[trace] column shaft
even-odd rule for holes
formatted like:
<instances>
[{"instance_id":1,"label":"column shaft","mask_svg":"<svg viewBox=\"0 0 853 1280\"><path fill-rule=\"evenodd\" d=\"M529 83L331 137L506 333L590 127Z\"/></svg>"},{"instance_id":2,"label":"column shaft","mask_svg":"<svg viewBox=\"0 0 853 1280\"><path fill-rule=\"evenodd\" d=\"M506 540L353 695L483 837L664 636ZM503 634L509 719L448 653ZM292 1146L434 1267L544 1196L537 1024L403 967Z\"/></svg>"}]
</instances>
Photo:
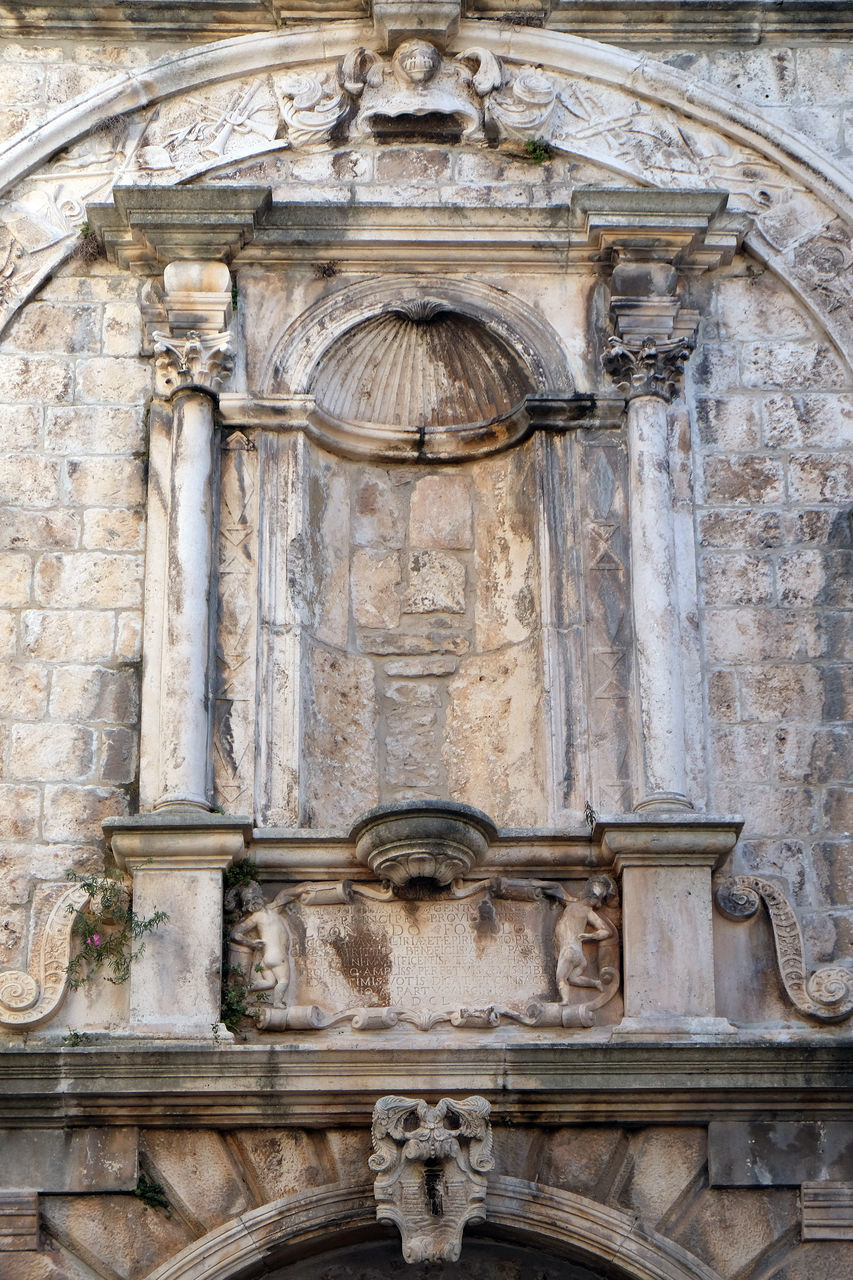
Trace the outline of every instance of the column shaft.
<instances>
[{"instance_id":1,"label":"column shaft","mask_svg":"<svg viewBox=\"0 0 853 1280\"><path fill-rule=\"evenodd\" d=\"M173 401L172 461L167 560L167 589L161 665L160 760L159 796L155 808L177 804L209 808L209 758L210 602L212 567L214 402L210 394L194 388L176 392Z\"/></svg>"},{"instance_id":2,"label":"column shaft","mask_svg":"<svg viewBox=\"0 0 853 1280\"><path fill-rule=\"evenodd\" d=\"M644 765L644 790L637 808L661 804L691 808L686 792L683 682L681 656L681 621L677 588L668 441L667 407L661 397L643 394L630 400L628 408L632 596L641 710Z\"/></svg>"}]
</instances>

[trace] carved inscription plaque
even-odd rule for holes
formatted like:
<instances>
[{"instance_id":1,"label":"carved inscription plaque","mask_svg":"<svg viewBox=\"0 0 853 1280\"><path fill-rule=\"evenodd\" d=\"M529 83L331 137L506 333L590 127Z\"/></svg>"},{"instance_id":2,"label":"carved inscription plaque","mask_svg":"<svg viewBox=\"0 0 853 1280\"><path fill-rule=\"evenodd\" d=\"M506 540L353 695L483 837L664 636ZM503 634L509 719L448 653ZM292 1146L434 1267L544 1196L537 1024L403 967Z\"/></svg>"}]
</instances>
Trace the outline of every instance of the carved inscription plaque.
<instances>
[{"instance_id":1,"label":"carved inscription plaque","mask_svg":"<svg viewBox=\"0 0 853 1280\"><path fill-rule=\"evenodd\" d=\"M226 897L230 972L240 973L261 1031L311 1031L349 1023L354 1030L380 1030L407 1023L425 1032L442 1023L458 1028L492 1029L507 1022L538 1027L580 1027L618 1020L621 1015L619 913L615 884L607 874L595 874L582 883L505 879L456 881L439 892L408 897L386 884L348 881L285 884L268 898L256 881L231 889Z\"/></svg>"},{"instance_id":2,"label":"carved inscription plaque","mask_svg":"<svg viewBox=\"0 0 853 1280\"><path fill-rule=\"evenodd\" d=\"M420 1013L495 1003L523 1008L533 1000L557 999L553 981L552 943L555 911L542 904L466 899L459 901L391 901L384 903L355 902L341 906L311 907L300 910L304 947L297 946L295 961L299 1002L340 1009L353 1006L392 1006Z\"/></svg>"}]
</instances>

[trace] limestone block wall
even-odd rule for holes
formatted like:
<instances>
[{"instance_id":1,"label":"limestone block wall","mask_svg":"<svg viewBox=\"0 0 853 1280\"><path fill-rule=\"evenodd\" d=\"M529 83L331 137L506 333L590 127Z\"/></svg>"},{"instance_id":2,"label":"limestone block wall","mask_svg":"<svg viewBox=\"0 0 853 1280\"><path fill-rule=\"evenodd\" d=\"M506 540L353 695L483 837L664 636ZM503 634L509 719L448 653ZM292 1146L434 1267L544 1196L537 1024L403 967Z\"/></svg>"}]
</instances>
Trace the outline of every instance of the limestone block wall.
<instances>
[{"instance_id":1,"label":"limestone block wall","mask_svg":"<svg viewBox=\"0 0 853 1280\"><path fill-rule=\"evenodd\" d=\"M719 812L742 810L748 822L733 859L734 870L784 876L790 882L815 960L850 953L850 887L845 878L846 850L853 821L853 733L850 726L851 484L853 477L853 415L849 374L826 339L778 280L742 259L715 288L712 315L703 323L700 344L690 368L696 496L696 533L708 706L709 804Z\"/></svg>"},{"instance_id":2,"label":"limestone block wall","mask_svg":"<svg viewBox=\"0 0 853 1280\"><path fill-rule=\"evenodd\" d=\"M0 786L0 863L4 887L0 949L3 965L18 962L33 881L62 879L66 868L100 866L104 850L100 826L105 817L128 811L136 784L147 435L146 419L151 379L149 362L138 358L140 337L137 281L102 262L71 261L20 314L4 335L0 366L2 553L2 782Z\"/></svg>"}]
</instances>

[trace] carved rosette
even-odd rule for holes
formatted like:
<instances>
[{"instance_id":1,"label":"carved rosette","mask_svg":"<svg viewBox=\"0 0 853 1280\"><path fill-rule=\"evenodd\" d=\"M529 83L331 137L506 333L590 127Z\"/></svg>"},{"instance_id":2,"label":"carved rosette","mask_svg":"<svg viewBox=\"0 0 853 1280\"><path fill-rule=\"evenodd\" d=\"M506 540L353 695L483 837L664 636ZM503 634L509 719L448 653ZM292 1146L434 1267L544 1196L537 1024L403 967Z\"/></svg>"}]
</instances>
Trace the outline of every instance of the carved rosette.
<instances>
[{"instance_id":1,"label":"carved rosette","mask_svg":"<svg viewBox=\"0 0 853 1280\"><path fill-rule=\"evenodd\" d=\"M718 910L728 919L741 921L754 917L763 900L770 919L781 979L788 996L797 1009L804 1015L828 1022L844 1020L853 1012L853 972L840 966L823 966L808 976L805 968L803 939L798 919L787 897L775 883L758 876L745 875L723 882L715 892Z\"/></svg>"},{"instance_id":2,"label":"carved rosette","mask_svg":"<svg viewBox=\"0 0 853 1280\"><path fill-rule=\"evenodd\" d=\"M211 334L193 330L180 339L163 332L155 332L155 364L159 384L167 396L181 390L197 390L216 394L228 380L233 370L235 359L230 332L226 331Z\"/></svg>"},{"instance_id":3,"label":"carved rosette","mask_svg":"<svg viewBox=\"0 0 853 1280\"><path fill-rule=\"evenodd\" d=\"M371 1135L374 1151L368 1165L377 1176L374 1183L378 1222L393 1222L401 1232L403 1255L407 1263L455 1261L460 1257L463 1230L468 1222L485 1220L485 1198L488 1172L494 1167L489 1102L476 1095L459 1101L443 1098L434 1106L423 1100L390 1095L379 1099L374 1108Z\"/></svg>"},{"instance_id":4,"label":"carved rosette","mask_svg":"<svg viewBox=\"0 0 853 1280\"><path fill-rule=\"evenodd\" d=\"M89 896L80 885L52 884L36 887L31 918L31 943L28 970L10 970L0 973L0 1024L23 1028L32 1028L45 1022L56 1013L68 989L67 967L71 956L72 928L75 916L86 904Z\"/></svg>"}]
</instances>

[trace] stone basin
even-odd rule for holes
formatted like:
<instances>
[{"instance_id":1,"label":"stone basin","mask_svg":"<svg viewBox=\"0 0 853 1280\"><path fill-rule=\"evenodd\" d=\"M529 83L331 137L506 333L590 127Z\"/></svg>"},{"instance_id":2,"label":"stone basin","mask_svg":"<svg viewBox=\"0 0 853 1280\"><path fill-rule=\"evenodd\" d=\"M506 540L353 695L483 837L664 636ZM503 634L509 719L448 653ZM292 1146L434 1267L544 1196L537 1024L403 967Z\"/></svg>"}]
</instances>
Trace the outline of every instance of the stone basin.
<instances>
[{"instance_id":1,"label":"stone basin","mask_svg":"<svg viewBox=\"0 0 853 1280\"><path fill-rule=\"evenodd\" d=\"M496 838L497 830L490 818L480 810L461 803L435 800L412 803L403 802L374 808L360 818L354 825L350 833L358 860L369 867L376 876L400 887L415 879L446 885L468 873L473 866L484 858L491 841Z\"/></svg>"}]
</instances>

